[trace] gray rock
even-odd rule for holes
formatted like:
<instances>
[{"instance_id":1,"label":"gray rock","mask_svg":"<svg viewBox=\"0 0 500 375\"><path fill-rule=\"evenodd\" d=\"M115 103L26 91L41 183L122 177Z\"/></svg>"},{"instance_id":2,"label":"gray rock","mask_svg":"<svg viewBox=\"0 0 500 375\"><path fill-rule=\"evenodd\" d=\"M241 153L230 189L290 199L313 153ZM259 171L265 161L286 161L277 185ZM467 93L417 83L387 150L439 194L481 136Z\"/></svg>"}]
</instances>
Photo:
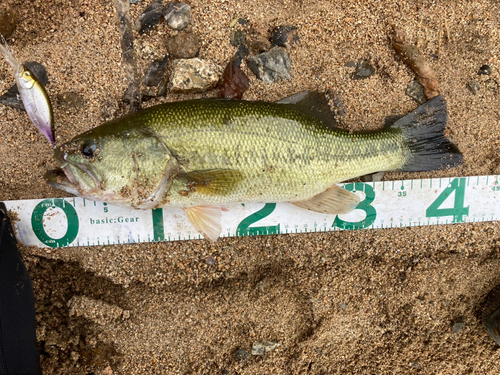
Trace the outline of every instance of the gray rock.
<instances>
[{"instance_id":1,"label":"gray rock","mask_svg":"<svg viewBox=\"0 0 500 375\"><path fill-rule=\"evenodd\" d=\"M180 32L179 34L166 40L166 45L167 49L170 56L174 58L178 58L185 59L192 58L197 56L200 48L200 43L199 39L196 35L192 33Z\"/></svg>"},{"instance_id":2,"label":"gray rock","mask_svg":"<svg viewBox=\"0 0 500 375\"><path fill-rule=\"evenodd\" d=\"M80 94L73 92L63 92L65 93L61 93L56 96L58 103L63 107L67 109L77 109L82 108L85 103L84 99Z\"/></svg>"},{"instance_id":3,"label":"gray rock","mask_svg":"<svg viewBox=\"0 0 500 375\"><path fill-rule=\"evenodd\" d=\"M462 331L463 327L464 327L464 323L462 322L455 322L452 327L453 332L458 333L461 331Z\"/></svg>"},{"instance_id":4,"label":"gray rock","mask_svg":"<svg viewBox=\"0 0 500 375\"><path fill-rule=\"evenodd\" d=\"M266 52L250 57L247 64L249 68L258 78L267 83L271 83L281 79L291 79L290 71L291 65L291 61L289 56L285 49L281 47L274 47L268 52Z\"/></svg>"},{"instance_id":5,"label":"gray rock","mask_svg":"<svg viewBox=\"0 0 500 375\"><path fill-rule=\"evenodd\" d=\"M163 60L156 60L151 63L148 67L145 73L144 77L143 82L146 86L153 87L158 86L161 82L165 74L168 64L169 60L166 55Z\"/></svg>"},{"instance_id":6,"label":"gray rock","mask_svg":"<svg viewBox=\"0 0 500 375\"><path fill-rule=\"evenodd\" d=\"M472 79L466 86L469 91L474 95L476 95L478 91L479 91L481 87L478 82L474 79Z\"/></svg>"},{"instance_id":7,"label":"gray rock","mask_svg":"<svg viewBox=\"0 0 500 375\"><path fill-rule=\"evenodd\" d=\"M277 342L267 341L258 341L253 344L252 349L252 355L261 356L269 352L274 350L278 347L282 345L281 344Z\"/></svg>"},{"instance_id":8,"label":"gray rock","mask_svg":"<svg viewBox=\"0 0 500 375\"><path fill-rule=\"evenodd\" d=\"M135 23L135 27L138 32L142 34L149 30L157 24L158 24L162 16L163 4L163 0L154 0L144 11L138 18Z\"/></svg>"},{"instance_id":9,"label":"gray rock","mask_svg":"<svg viewBox=\"0 0 500 375\"><path fill-rule=\"evenodd\" d=\"M297 27L288 25L290 26L278 26L272 31L271 38L272 45L287 47L297 42L299 39Z\"/></svg>"},{"instance_id":10,"label":"gray rock","mask_svg":"<svg viewBox=\"0 0 500 375\"><path fill-rule=\"evenodd\" d=\"M376 71L375 67L370 63L368 61L364 61L362 60L356 64L355 71L353 75L354 80L365 79L369 77L375 73Z\"/></svg>"},{"instance_id":11,"label":"gray rock","mask_svg":"<svg viewBox=\"0 0 500 375\"><path fill-rule=\"evenodd\" d=\"M249 54L249 50L248 49L245 45L241 44L238 49L235 55L234 60L235 64L239 67L241 66L241 62L246 59Z\"/></svg>"},{"instance_id":12,"label":"gray rock","mask_svg":"<svg viewBox=\"0 0 500 375\"><path fill-rule=\"evenodd\" d=\"M216 86L223 72L223 68L220 66L206 60L202 60L198 58L192 59L183 59L177 60L173 63L170 78L170 90L174 93L198 93L210 90Z\"/></svg>"},{"instance_id":13,"label":"gray rock","mask_svg":"<svg viewBox=\"0 0 500 375\"><path fill-rule=\"evenodd\" d=\"M175 30L181 30L185 28L188 24L190 20L191 16L191 9L190 5L176 2L170 2L164 7L163 12L164 17L169 27Z\"/></svg>"},{"instance_id":14,"label":"gray rock","mask_svg":"<svg viewBox=\"0 0 500 375\"><path fill-rule=\"evenodd\" d=\"M239 349L235 351L233 355L234 359L237 361L243 362L248 360L250 356L250 353L243 349Z\"/></svg>"},{"instance_id":15,"label":"gray rock","mask_svg":"<svg viewBox=\"0 0 500 375\"><path fill-rule=\"evenodd\" d=\"M129 3L132 4L137 4L143 1L144 0L129 0Z\"/></svg>"},{"instance_id":16,"label":"gray rock","mask_svg":"<svg viewBox=\"0 0 500 375\"><path fill-rule=\"evenodd\" d=\"M421 104L425 103L427 100L424 94L424 88L416 79L408 84L407 88L405 92L411 99L413 99L416 103Z\"/></svg>"},{"instance_id":17,"label":"gray rock","mask_svg":"<svg viewBox=\"0 0 500 375\"><path fill-rule=\"evenodd\" d=\"M230 44L236 47L237 47L245 42L246 36L246 32L243 30L236 30L231 34L230 39Z\"/></svg>"},{"instance_id":18,"label":"gray rock","mask_svg":"<svg viewBox=\"0 0 500 375\"><path fill-rule=\"evenodd\" d=\"M142 90L140 96L141 94L141 102L146 102L154 98L157 95L151 90ZM130 86L128 86L122 98L122 101L127 104L130 104Z\"/></svg>"}]
</instances>

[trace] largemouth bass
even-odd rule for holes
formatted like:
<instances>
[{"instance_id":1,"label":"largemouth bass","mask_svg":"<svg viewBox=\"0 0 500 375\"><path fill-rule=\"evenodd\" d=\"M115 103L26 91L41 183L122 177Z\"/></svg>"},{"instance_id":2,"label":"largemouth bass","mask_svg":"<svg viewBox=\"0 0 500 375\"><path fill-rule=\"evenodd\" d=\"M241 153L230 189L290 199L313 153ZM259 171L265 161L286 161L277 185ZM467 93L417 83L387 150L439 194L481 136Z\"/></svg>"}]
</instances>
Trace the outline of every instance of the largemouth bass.
<instances>
[{"instance_id":1,"label":"largemouth bass","mask_svg":"<svg viewBox=\"0 0 500 375\"><path fill-rule=\"evenodd\" d=\"M347 213L355 208L359 202L358 196L334 184L359 176L380 171L417 171L449 168L461 163L462 156L455 146L446 139L443 133L447 120L446 103L442 95L432 99L390 126L378 131L365 133L357 132L351 133L331 126L334 120L325 99L320 93L301 93L277 103L215 99L191 100L154 106L105 123L76 137L54 151L61 168L45 174L49 184L81 197L142 209L172 206L183 208L196 230L206 238L216 241L221 231L220 219L225 204L236 202L289 202L306 209L331 214Z\"/></svg>"},{"instance_id":2,"label":"largemouth bass","mask_svg":"<svg viewBox=\"0 0 500 375\"><path fill-rule=\"evenodd\" d=\"M53 132L53 111L49 97L43 85L30 70L26 66L19 63L12 53L0 43L0 53L13 68L15 81L22 101L29 117L38 130L53 144L55 143Z\"/></svg>"}]
</instances>

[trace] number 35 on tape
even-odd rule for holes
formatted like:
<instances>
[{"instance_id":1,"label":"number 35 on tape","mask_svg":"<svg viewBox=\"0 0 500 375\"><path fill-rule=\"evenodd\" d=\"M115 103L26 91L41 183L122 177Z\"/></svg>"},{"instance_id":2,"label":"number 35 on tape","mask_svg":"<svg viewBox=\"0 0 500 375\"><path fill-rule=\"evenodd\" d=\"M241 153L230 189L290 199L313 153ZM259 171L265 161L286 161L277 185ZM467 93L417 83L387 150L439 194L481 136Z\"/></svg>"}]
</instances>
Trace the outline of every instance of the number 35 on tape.
<instances>
[{"instance_id":1,"label":"number 35 on tape","mask_svg":"<svg viewBox=\"0 0 500 375\"><path fill-rule=\"evenodd\" d=\"M356 209L346 215L328 215L305 210L290 204L280 203L231 204L226 207L230 210L222 214L222 237L296 233L322 232L339 230L374 229L491 221L500 220L500 191L499 176L477 176L448 178L374 182L370 183L346 183L339 186L360 195L361 200ZM144 211L134 210L79 198L56 198L52 199L6 201L7 208L14 213L18 239L26 245L55 247L105 245L132 243L197 239L201 238L188 221L182 210L169 208Z\"/></svg>"}]
</instances>

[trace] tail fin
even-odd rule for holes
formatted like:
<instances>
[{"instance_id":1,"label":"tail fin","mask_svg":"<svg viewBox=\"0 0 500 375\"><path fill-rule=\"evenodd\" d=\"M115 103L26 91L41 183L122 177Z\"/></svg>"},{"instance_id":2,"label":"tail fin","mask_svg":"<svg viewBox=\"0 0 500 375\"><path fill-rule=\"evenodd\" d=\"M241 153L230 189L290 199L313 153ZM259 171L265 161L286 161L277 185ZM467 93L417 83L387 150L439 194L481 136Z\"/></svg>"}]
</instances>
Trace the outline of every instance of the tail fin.
<instances>
[{"instance_id":1,"label":"tail fin","mask_svg":"<svg viewBox=\"0 0 500 375\"><path fill-rule=\"evenodd\" d=\"M450 168L460 165L463 160L463 156L454 144L449 141L444 135L444 130L447 124L448 117L446 101L441 94L420 106L410 113L392 124L390 128L397 128L401 129L404 136L411 151L412 157L408 161L401 169L403 171L424 171Z\"/></svg>"}]
</instances>

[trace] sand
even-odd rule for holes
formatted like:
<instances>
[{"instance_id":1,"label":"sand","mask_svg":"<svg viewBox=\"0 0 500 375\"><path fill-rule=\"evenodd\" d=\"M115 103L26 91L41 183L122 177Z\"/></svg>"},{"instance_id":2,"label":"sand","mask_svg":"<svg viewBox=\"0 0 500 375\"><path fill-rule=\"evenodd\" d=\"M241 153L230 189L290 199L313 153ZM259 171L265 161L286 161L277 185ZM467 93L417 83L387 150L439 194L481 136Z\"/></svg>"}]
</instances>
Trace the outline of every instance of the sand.
<instances>
[{"instance_id":1,"label":"sand","mask_svg":"<svg viewBox=\"0 0 500 375\"><path fill-rule=\"evenodd\" d=\"M36 300L37 334L44 374L312 374L349 373L500 374L500 352L482 324L483 310L500 303L487 295L500 281L499 223L446 226L222 239L213 244L206 241L53 249L20 247L33 281ZM199 56L225 66L236 50L229 42L231 20L244 16L262 33L277 25L297 25L300 41L289 49L293 79L270 84L262 83L243 65L250 78L250 88L243 98L273 101L306 89L333 90L346 108L341 126L355 131L381 128L386 116L404 114L417 107L404 91L415 75L396 54L388 38L393 22L404 29L410 42L417 44L433 66L441 82L439 88L448 101L450 121L447 133L464 154L464 165L453 170L421 173L386 173L385 180L454 176L500 174L499 92L500 4L495 0L471 1L309 1L261 1L193 0L191 28L203 42ZM47 66L50 82L46 88L53 101L58 144L128 110L120 101L126 86L114 9L111 1L61 0L12 1L20 20L9 43L20 61L36 60ZM2 200L60 197L68 195L47 185L42 176L46 170L55 167L50 146L22 112L0 105L0 196ZM136 35L139 66L142 72L152 59L165 56L165 39L174 33L163 22L142 36ZM346 62L367 59L377 68L377 73L365 80L352 80L353 68L345 66ZM69 91L80 93L86 102L82 109L66 109L55 100L57 95ZM263 356L249 355L255 341L273 341L281 345ZM0 64L0 93L13 84L11 68L2 60ZM218 95L216 91L195 95L170 95L144 104ZM465 86L474 78L482 87L475 96ZM150 2L131 6L133 20ZM491 76L476 75L483 63L492 67Z\"/></svg>"}]
</instances>

